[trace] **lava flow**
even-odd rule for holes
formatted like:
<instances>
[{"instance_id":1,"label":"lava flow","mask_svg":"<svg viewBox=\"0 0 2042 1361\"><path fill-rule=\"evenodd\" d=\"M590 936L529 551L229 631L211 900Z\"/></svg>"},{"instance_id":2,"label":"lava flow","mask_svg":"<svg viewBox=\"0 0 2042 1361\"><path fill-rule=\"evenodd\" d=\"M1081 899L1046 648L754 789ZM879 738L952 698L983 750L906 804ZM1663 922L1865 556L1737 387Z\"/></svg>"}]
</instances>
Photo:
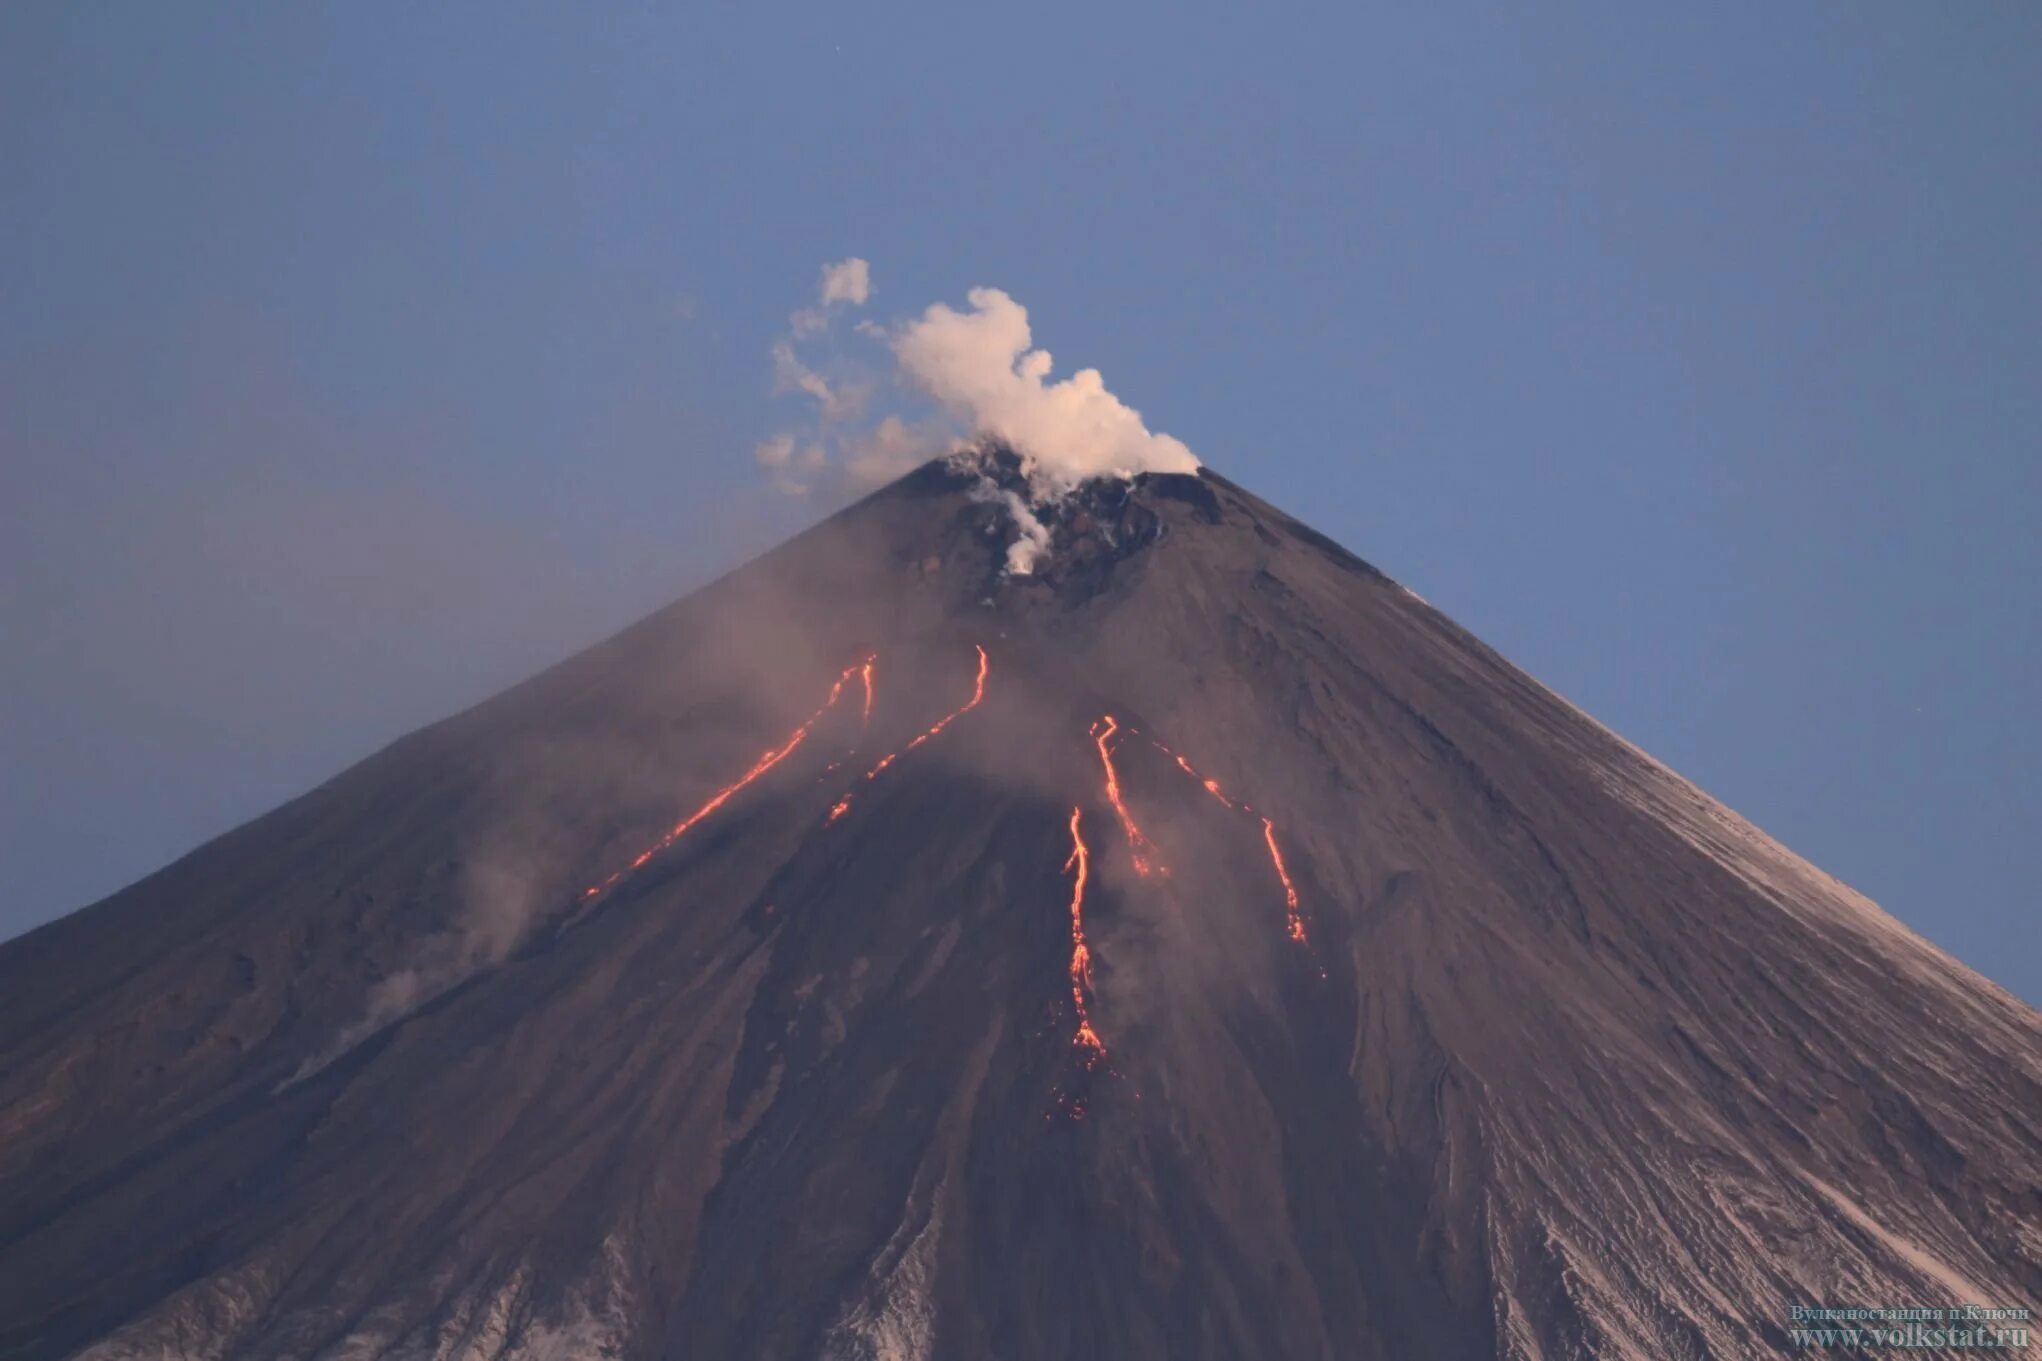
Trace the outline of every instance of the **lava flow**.
<instances>
[{"instance_id":1,"label":"lava flow","mask_svg":"<svg viewBox=\"0 0 2042 1361\"><path fill-rule=\"evenodd\" d=\"M1093 725L1090 734L1094 739L1104 770L1106 794L1116 813L1128 841L1134 866L1138 873L1145 876L1158 869L1167 874L1167 868L1154 860L1155 848L1135 822L1122 797L1112 754L1111 740L1119 729L1115 718L1109 714Z\"/></svg>"},{"instance_id":2,"label":"lava flow","mask_svg":"<svg viewBox=\"0 0 2042 1361\"><path fill-rule=\"evenodd\" d=\"M1083 930L1083 901L1089 873L1089 850L1082 837L1080 808L1074 806L1069 824L1073 848L1063 868L1076 870L1070 908L1072 949L1069 971L1077 1024L1072 1046L1083 1051L1083 1062L1089 1070L1105 1058L1106 1050L1090 1019L1087 997L1092 985L1090 954Z\"/></svg>"},{"instance_id":3,"label":"lava flow","mask_svg":"<svg viewBox=\"0 0 2042 1361\"><path fill-rule=\"evenodd\" d=\"M696 825L719 809L738 793L783 761L803 744L813 727L837 702L853 675L870 668L872 661L868 658L865 662L847 667L835 681L822 705L804 722L798 726L781 746L767 751L737 780L719 790L706 802L633 859L627 867L614 872L604 880L585 889L583 898L590 898L615 885L626 875L642 867L655 856L672 845Z\"/></svg>"},{"instance_id":4,"label":"lava flow","mask_svg":"<svg viewBox=\"0 0 2042 1361\"><path fill-rule=\"evenodd\" d=\"M977 670L973 692L964 704L941 719L931 727L914 738L898 751L886 754L863 776L864 781L871 781L900 758L938 735L959 717L977 707L983 701L989 668L989 659L983 646L975 645L977 654ZM849 811L853 796L848 791L832 808L826 820L832 824ZM867 712L869 717L870 695L870 671L868 662L866 675L867 685Z\"/></svg>"},{"instance_id":5,"label":"lava flow","mask_svg":"<svg viewBox=\"0 0 2042 1361\"><path fill-rule=\"evenodd\" d=\"M1288 933L1293 940L1301 944L1309 944L1299 906L1299 897L1289 875L1276 840L1273 824L1266 816L1261 819L1266 843L1275 869L1285 892L1287 908Z\"/></svg>"},{"instance_id":6,"label":"lava flow","mask_svg":"<svg viewBox=\"0 0 2042 1361\"><path fill-rule=\"evenodd\" d=\"M862 715L862 722L869 724L872 712L875 694L874 689L874 672L876 664L876 655L868 657L860 666L864 689L864 701Z\"/></svg>"},{"instance_id":7,"label":"lava flow","mask_svg":"<svg viewBox=\"0 0 2042 1361\"><path fill-rule=\"evenodd\" d=\"M1264 840L1274 869L1285 894L1288 934L1293 941L1309 946L1309 941L1300 906L1300 899L1278 845L1272 819L1257 814L1262 824ZM1252 806L1229 799L1215 779L1204 777L1182 756L1160 741L1150 737L1151 744L1159 751L1173 759L1180 769L1197 781L1216 799L1228 808L1254 813Z\"/></svg>"},{"instance_id":8,"label":"lava flow","mask_svg":"<svg viewBox=\"0 0 2042 1361\"><path fill-rule=\"evenodd\" d=\"M1172 758L1182 771L1199 782L1206 791L1227 808L1234 809L1239 806L1226 796L1216 779L1201 776L1186 758L1158 740L1151 738L1150 742L1157 750Z\"/></svg>"}]
</instances>

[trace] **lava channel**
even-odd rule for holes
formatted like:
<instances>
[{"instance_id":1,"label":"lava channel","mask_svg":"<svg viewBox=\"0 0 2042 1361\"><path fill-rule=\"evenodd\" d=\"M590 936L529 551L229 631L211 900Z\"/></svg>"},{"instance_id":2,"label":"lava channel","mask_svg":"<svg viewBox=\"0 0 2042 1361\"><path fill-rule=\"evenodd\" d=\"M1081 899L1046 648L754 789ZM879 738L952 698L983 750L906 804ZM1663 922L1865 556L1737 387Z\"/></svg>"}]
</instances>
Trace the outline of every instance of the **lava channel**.
<instances>
[{"instance_id":1,"label":"lava channel","mask_svg":"<svg viewBox=\"0 0 2042 1361\"><path fill-rule=\"evenodd\" d=\"M1291 939L1301 944L1309 945L1296 890L1288 872L1276 839L1273 822L1265 815L1261 820L1266 844L1274 867L1285 893L1288 933Z\"/></svg>"},{"instance_id":2,"label":"lava channel","mask_svg":"<svg viewBox=\"0 0 2042 1361\"><path fill-rule=\"evenodd\" d=\"M1091 959L1083 928L1083 902L1089 875L1089 850L1082 836L1080 808L1073 807L1069 825L1073 849L1064 866L1065 871L1075 870L1070 911L1072 945L1069 974L1077 1024L1072 1043L1081 1053L1086 1069L1095 1068L1106 1056L1106 1049L1090 1018L1088 996L1092 989ZM1081 1118L1082 1106L1075 1114Z\"/></svg>"},{"instance_id":3,"label":"lava channel","mask_svg":"<svg viewBox=\"0 0 2042 1361\"><path fill-rule=\"evenodd\" d=\"M798 726L781 746L767 751L737 780L719 790L706 802L633 859L628 866L615 872L599 883L584 889L583 899L592 898L614 886L629 873L634 872L677 841L695 826L722 807L737 794L783 761L802 745L815 725L834 707L851 678L870 665L870 660L846 668L835 681L822 705L804 722Z\"/></svg>"},{"instance_id":4,"label":"lava channel","mask_svg":"<svg viewBox=\"0 0 2042 1361\"><path fill-rule=\"evenodd\" d=\"M865 773L863 781L870 782L902 756L936 737L958 718L976 708L983 701L989 668L989 659L983 646L975 645L977 656L977 671L972 694L964 704L915 737L898 751L887 754ZM846 792L832 808L825 822L832 824L849 811L853 798L852 792Z\"/></svg>"},{"instance_id":5,"label":"lava channel","mask_svg":"<svg viewBox=\"0 0 2042 1361\"><path fill-rule=\"evenodd\" d=\"M1273 820L1255 813L1262 825L1263 838L1275 872L1285 895L1288 935L1294 942L1310 946L1296 888L1289 874L1277 841ZM1235 802L1227 797L1215 779L1204 777L1183 757L1158 740L1150 738L1151 743L1157 750L1171 757L1180 768L1227 808L1253 813L1252 805Z\"/></svg>"},{"instance_id":6,"label":"lava channel","mask_svg":"<svg viewBox=\"0 0 2042 1361\"><path fill-rule=\"evenodd\" d=\"M1121 792L1113 759L1111 740L1119 730L1116 719L1110 714L1104 716L1090 729L1104 770L1105 791L1122 827L1129 845L1135 870L1144 877L1157 870L1167 874L1167 868L1160 863L1153 845L1135 822L1125 803Z\"/></svg>"},{"instance_id":7,"label":"lava channel","mask_svg":"<svg viewBox=\"0 0 2042 1361\"><path fill-rule=\"evenodd\" d=\"M1158 740L1151 738L1150 742L1158 751L1171 758L1180 769L1196 781L1214 798L1230 810L1240 807L1224 793L1217 779L1201 776L1186 758Z\"/></svg>"}]
</instances>

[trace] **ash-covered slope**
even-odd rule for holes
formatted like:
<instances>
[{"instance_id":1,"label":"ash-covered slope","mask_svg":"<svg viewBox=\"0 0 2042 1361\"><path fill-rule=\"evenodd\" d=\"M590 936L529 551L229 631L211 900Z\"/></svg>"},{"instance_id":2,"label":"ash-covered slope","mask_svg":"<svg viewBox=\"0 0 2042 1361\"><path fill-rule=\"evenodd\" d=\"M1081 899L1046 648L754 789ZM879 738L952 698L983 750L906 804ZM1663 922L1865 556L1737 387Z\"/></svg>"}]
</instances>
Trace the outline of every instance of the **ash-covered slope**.
<instances>
[{"instance_id":1,"label":"ash-covered slope","mask_svg":"<svg viewBox=\"0 0 2042 1361\"><path fill-rule=\"evenodd\" d=\"M1663 1358L1768 1355L1795 1303L2027 1304L2042 1296L2042 1025L2035 1016L1516 671L1391 580L1217 476L1092 485L1063 511L1037 578L1000 579L1011 522L976 479L933 465L597 649L374 758L96 906L0 948L0 1357L213 1358Z\"/></svg>"}]
</instances>

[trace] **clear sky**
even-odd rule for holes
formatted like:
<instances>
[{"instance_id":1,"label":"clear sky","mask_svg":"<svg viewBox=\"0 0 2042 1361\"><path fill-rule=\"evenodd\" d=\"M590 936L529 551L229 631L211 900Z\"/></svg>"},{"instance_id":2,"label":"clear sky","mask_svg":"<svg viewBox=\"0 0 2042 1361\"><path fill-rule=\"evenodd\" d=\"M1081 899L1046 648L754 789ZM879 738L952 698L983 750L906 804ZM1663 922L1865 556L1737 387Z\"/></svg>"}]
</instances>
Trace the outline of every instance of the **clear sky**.
<instances>
[{"instance_id":1,"label":"clear sky","mask_svg":"<svg viewBox=\"0 0 2042 1361\"><path fill-rule=\"evenodd\" d=\"M821 513L768 489L750 454L783 418L767 353L830 259L869 258L886 316L990 283L1020 298L1062 369L1081 363L1209 463L1363 553L1550 684L1993 978L2041 998L2042 544L2042 7L2023 0L1735 5L1257 6L290 5L10 4L0 11L0 637L0 935L89 902L422 724L611 631Z\"/></svg>"}]
</instances>

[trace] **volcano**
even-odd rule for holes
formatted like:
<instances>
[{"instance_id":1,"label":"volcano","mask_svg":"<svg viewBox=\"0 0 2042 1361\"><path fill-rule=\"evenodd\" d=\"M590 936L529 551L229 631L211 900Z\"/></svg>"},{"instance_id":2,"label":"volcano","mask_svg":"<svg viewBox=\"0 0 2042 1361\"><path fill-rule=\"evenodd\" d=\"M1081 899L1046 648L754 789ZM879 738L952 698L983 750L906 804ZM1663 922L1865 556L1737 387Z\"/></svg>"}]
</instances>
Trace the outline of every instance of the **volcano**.
<instances>
[{"instance_id":1,"label":"volcano","mask_svg":"<svg viewBox=\"0 0 2042 1361\"><path fill-rule=\"evenodd\" d=\"M932 463L734 573L556 668L391 747L106 900L0 947L0 1356L11 1358L718 1358L892 1361L1064 1358L1748 1358L1789 1346L1795 1306L2027 1306L2042 1296L2042 1018L1568 705L1357 556L1211 472L1097 481L1045 506L1033 574L1009 574L1015 460L994 450L975 465Z\"/></svg>"}]
</instances>

